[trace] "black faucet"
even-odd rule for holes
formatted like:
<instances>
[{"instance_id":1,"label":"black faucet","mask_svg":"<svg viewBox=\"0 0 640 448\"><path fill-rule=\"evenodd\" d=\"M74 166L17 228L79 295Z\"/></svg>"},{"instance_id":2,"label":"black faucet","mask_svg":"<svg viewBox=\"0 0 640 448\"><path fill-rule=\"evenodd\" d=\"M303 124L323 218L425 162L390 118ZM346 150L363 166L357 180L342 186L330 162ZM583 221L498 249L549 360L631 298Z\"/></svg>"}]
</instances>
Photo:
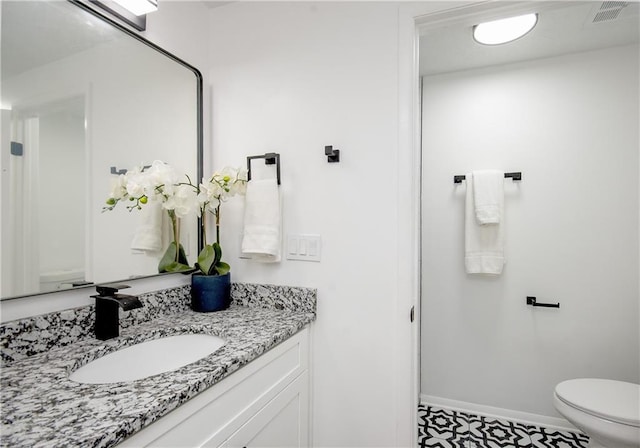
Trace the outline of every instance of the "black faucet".
<instances>
[{"instance_id":1,"label":"black faucet","mask_svg":"<svg viewBox=\"0 0 640 448\"><path fill-rule=\"evenodd\" d=\"M95 335L97 339L104 340L110 339L119 336L119 309L121 306L124 311L139 308L143 306L139 299L135 296L121 294L117 294L119 289L129 288L129 285L119 284L110 284L106 285L96 285L97 295L90 296L96 299L95 308Z\"/></svg>"}]
</instances>

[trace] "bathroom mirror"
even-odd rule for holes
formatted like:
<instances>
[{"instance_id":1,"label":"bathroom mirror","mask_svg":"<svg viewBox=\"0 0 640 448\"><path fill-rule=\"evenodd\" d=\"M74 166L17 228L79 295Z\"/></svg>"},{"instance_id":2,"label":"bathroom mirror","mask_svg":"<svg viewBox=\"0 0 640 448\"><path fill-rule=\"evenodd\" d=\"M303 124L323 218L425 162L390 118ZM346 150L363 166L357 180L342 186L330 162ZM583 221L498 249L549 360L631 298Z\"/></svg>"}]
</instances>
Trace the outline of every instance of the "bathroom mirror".
<instances>
[{"instance_id":1,"label":"bathroom mirror","mask_svg":"<svg viewBox=\"0 0 640 448\"><path fill-rule=\"evenodd\" d=\"M196 69L130 31L83 3L72 1L1 1L1 123L0 246L1 298L5 299L158 274L158 262L171 239L170 226L165 212L157 223L137 210L129 212L122 203L114 211L102 212L112 181L120 171L162 160L194 180L201 177L202 143L201 75ZM160 229L162 249L153 251L132 249L133 237L151 223ZM181 224L181 240L191 265L198 253L198 225L194 218Z\"/></svg>"}]
</instances>

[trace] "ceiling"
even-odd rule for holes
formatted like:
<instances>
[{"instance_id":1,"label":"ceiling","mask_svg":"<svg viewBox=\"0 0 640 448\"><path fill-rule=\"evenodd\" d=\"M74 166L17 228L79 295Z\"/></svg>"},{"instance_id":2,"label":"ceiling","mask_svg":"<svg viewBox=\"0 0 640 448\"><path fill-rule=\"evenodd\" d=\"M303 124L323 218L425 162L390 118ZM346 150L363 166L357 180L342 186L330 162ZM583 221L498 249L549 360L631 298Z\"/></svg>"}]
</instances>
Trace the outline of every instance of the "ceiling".
<instances>
[{"instance_id":1,"label":"ceiling","mask_svg":"<svg viewBox=\"0 0 640 448\"><path fill-rule=\"evenodd\" d=\"M448 19L432 25L427 23L422 29L420 43L420 75L429 75L522 61L640 42L640 2L572 2L499 2L509 8L502 7L499 12L476 12L465 17ZM66 2L20 2L2 1L2 77L11 77L44 62L51 62L115 37L109 28L100 26L100 21L95 21L80 34L67 32L76 28L74 21L86 21L86 14L78 8L70 8ZM537 25L528 35L511 43L497 46L487 46L476 43L471 36L473 26L482 21L517 15L527 12L538 12L539 18ZM44 27L56 26L56 32L51 33L56 39L34 45L28 44L37 33L32 32L34 24L40 31ZM204 0L204 4L210 8L219 7L233 2ZM597 14L605 12L605 20L593 22ZM60 20L70 22L60 27ZM76 13L69 15L69 9Z\"/></svg>"},{"instance_id":2,"label":"ceiling","mask_svg":"<svg viewBox=\"0 0 640 448\"><path fill-rule=\"evenodd\" d=\"M476 12L462 19L455 18L442 20L437 24L426 23L421 29L420 48L420 75L430 75L530 60L635 43L640 42L640 2L583 2L550 2L502 3L510 7L504 7L498 14L494 11L488 13ZM508 44L489 46L480 44L474 41L472 35L473 26L483 21L519 15L529 12L537 12L539 16L535 28L527 35Z\"/></svg>"}]
</instances>

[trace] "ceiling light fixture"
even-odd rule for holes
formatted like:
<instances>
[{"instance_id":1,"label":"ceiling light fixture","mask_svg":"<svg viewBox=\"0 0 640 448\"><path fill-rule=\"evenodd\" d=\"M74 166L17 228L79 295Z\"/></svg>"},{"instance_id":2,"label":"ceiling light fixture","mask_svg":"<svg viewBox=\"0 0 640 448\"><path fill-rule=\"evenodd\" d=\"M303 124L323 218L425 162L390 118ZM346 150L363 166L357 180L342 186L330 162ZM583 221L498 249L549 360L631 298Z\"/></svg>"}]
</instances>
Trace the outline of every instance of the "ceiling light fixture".
<instances>
[{"instance_id":1,"label":"ceiling light fixture","mask_svg":"<svg viewBox=\"0 0 640 448\"><path fill-rule=\"evenodd\" d=\"M114 0L114 2L118 4L137 16L141 16L155 11L158 9L158 5L157 0Z\"/></svg>"},{"instance_id":2,"label":"ceiling light fixture","mask_svg":"<svg viewBox=\"0 0 640 448\"><path fill-rule=\"evenodd\" d=\"M482 44L489 45L497 45L510 42L524 36L534 28L538 20L538 15L534 13L482 23L473 27L473 36L476 41Z\"/></svg>"}]
</instances>

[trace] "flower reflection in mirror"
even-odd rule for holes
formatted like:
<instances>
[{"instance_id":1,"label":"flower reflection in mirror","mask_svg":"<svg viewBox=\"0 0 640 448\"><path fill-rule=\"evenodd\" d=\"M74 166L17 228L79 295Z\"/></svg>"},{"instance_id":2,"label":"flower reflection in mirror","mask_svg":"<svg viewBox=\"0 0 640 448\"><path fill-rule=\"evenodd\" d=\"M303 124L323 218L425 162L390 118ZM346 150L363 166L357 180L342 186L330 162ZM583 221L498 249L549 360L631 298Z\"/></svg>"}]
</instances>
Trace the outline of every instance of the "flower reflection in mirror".
<instances>
[{"instance_id":1,"label":"flower reflection in mirror","mask_svg":"<svg viewBox=\"0 0 640 448\"><path fill-rule=\"evenodd\" d=\"M199 205L197 199L195 188L188 176L181 177L172 166L156 159L149 168L137 167L113 179L110 193L103 211L113 210L119 203L125 201L130 202L126 207L128 211L139 210L150 204L160 204L162 208L167 211L171 224L173 239L159 262L158 269L159 273L170 272L185 272L194 270L189 265L184 249L180 243L180 219L198 213ZM186 177L186 182L182 180Z\"/></svg>"}]
</instances>

